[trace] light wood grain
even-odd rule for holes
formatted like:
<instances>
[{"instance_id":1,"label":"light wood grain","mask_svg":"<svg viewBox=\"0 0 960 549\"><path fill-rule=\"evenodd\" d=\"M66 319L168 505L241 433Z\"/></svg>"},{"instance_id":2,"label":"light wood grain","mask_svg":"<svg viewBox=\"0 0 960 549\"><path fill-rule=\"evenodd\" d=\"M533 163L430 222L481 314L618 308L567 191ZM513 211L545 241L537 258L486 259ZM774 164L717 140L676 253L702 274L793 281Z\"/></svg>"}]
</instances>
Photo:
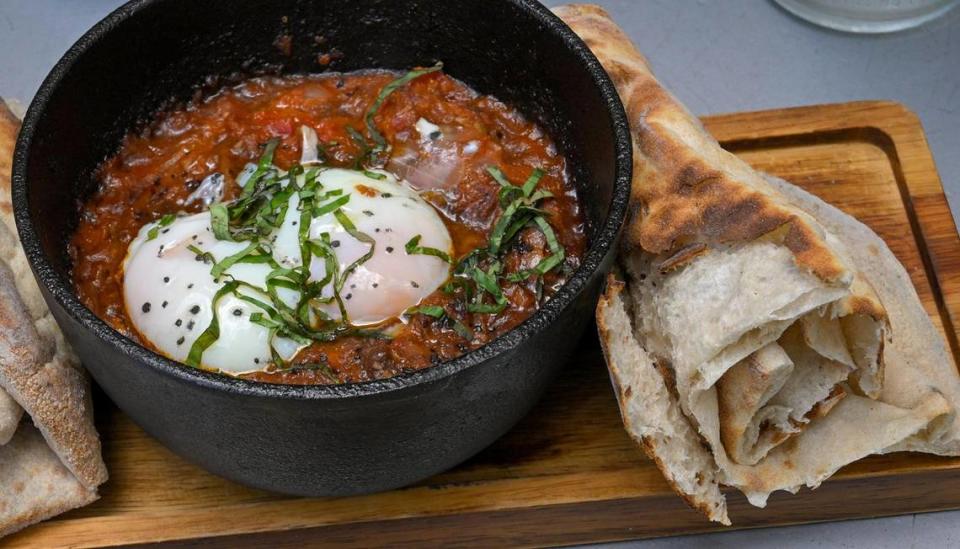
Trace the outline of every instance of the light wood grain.
<instances>
[{"instance_id":1,"label":"light wood grain","mask_svg":"<svg viewBox=\"0 0 960 549\"><path fill-rule=\"evenodd\" d=\"M562 544L655 536L718 529L686 507L624 434L595 337L590 333L546 398L511 433L465 464L408 489L370 496L335 499L290 498L247 489L208 474L163 449L102 397L98 399L98 420L112 477L100 502L31 528L5 541L15 546L94 546L161 541L209 545L298 547L338 543L350 546L440 544L468 546ZM878 101L707 117L703 122L722 142L753 165L797 183L863 220L884 238L906 267L926 308L958 357L956 323L960 316L960 242L918 119L902 106ZM960 459L899 454L872 457L848 466L816 491L803 490L797 495L775 494L765 510L753 508L738 494L730 493L731 517L739 528L960 508Z\"/></svg>"}]
</instances>

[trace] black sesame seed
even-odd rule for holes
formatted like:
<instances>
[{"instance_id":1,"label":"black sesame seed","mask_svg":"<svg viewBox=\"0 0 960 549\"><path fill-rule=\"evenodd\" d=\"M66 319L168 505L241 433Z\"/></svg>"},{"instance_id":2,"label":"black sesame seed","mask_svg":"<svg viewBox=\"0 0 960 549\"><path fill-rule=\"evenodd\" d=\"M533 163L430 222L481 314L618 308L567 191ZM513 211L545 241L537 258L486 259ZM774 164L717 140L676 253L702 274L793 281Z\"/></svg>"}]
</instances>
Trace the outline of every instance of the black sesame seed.
<instances>
[{"instance_id":1,"label":"black sesame seed","mask_svg":"<svg viewBox=\"0 0 960 549\"><path fill-rule=\"evenodd\" d=\"M380 195L384 198L391 198L393 195L390 193L383 193Z\"/></svg>"},{"instance_id":2,"label":"black sesame seed","mask_svg":"<svg viewBox=\"0 0 960 549\"><path fill-rule=\"evenodd\" d=\"M296 221L292 221L291 224L292 226L296 226L298 222Z\"/></svg>"},{"instance_id":3,"label":"black sesame seed","mask_svg":"<svg viewBox=\"0 0 960 549\"><path fill-rule=\"evenodd\" d=\"M165 234L169 233L170 229L168 228L161 230L162 235L163 234Z\"/></svg>"},{"instance_id":4,"label":"black sesame seed","mask_svg":"<svg viewBox=\"0 0 960 549\"><path fill-rule=\"evenodd\" d=\"M387 253L392 253L394 249L392 246L387 246L385 249Z\"/></svg>"},{"instance_id":5,"label":"black sesame seed","mask_svg":"<svg viewBox=\"0 0 960 549\"><path fill-rule=\"evenodd\" d=\"M352 297L352 293L347 293L345 297L346 300L350 300Z\"/></svg>"},{"instance_id":6,"label":"black sesame seed","mask_svg":"<svg viewBox=\"0 0 960 549\"><path fill-rule=\"evenodd\" d=\"M385 232L389 232L388 233L393 231L392 228L387 228L386 227Z\"/></svg>"},{"instance_id":7,"label":"black sesame seed","mask_svg":"<svg viewBox=\"0 0 960 549\"><path fill-rule=\"evenodd\" d=\"M192 240L197 240L198 236L199 235L196 234L192 235Z\"/></svg>"},{"instance_id":8,"label":"black sesame seed","mask_svg":"<svg viewBox=\"0 0 960 549\"><path fill-rule=\"evenodd\" d=\"M379 233L382 230L379 227L377 228L375 228L375 232Z\"/></svg>"},{"instance_id":9,"label":"black sesame seed","mask_svg":"<svg viewBox=\"0 0 960 549\"><path fill-rule=\"evenodd\" d=\"M351 284L350 287L350 289L356 289L356 284Z\"/></svg>"},{"instance_id":10,"label":"black sesame seed","mask_svg":"<svg viewBox=\"0 0 960 549\"><path fill-rule=\"evenodd\" d=\"M339 247L340 245L340 241L338 240L334 240L331 242L331 246L335 248Z\"/></svg>"},{"instance_id":11,"label":"black sesame seed","mask_svg":"<svg viewBox=\"0 0 960 549\"><path fill-rule=\"evenodd\" d=\"M183 344L185 340L185 339L182 335L177 341L176 343L178 346Z\"/></svg>"},{"instance_id":12,"label":"black sesame seed","mask_svg":"<svg viewBox=\"0 0 960 549\"><path fill-rule=\"evenodd\" d=\"M162 308L166 308L168 304L168 300L167 302L166 300L162 302Z\"/></svg>"},{"instance_id":13,"label":"black sesame seed","mask_svg":"<svg viewBox=\"0 0 960 549\"><path fill-rule=\"evenodd\" d=\"M442 135L443 134L439 131L433 131L428 134L429 139L434 140L439 139Z\"/></svg>"},{"instance_id":14,"label":"black sesame seed","mask_svg":"<svg viewBox=\"0 0 960 549\"><path fill-rule=\"evenodd\" d=\"M362 213L364 213L366 215L371 217L375 215L374 214L372 211L368 210L363 210Z\"/></svg>"},{"instance_id":15,"label":"black sesame seed","mask_svg":"<svg viewBox=\"0 0 960 549\"><path fill-rule=\"evenodd\" d=\"M411 286L414 288L418 288L420 287L418 283L415 281L411 281Z\"/></svg>"},{"instance_id":16,"label":"black sesame seed","mask_svg":"<svg viewBox=\"0 0 960 549\"><path fill-rule=\"evenodd\" d=\"M166 276L162 278L164 283L169 283L170 279L170 277Z\"/></svg>"},{"instance_id":17,"label":"black sesame seed","mask_svg":"<svg viewBox=\"0 0 960 549\"><path fill-rule=\"evenodd\" d=\"M191 330L194 328L195 324L196 323L192 320L188 322L187 326L187 330Z\"/></svg>"},{"instance_id":18,"label":"black sesame seed","mask_svg":"<svg viewBox=\"0 0 960 549\"><path fill-rule=\"evenodd\" d=\"M200 306L198 305L193 305L195 306L191 307L190 312L193 314L198 314L200 311Z\"/></svg>"},{"instance_id":19,"label":"black sesame seed","mask_svg":"<svg viewBox=\"0 0 960 549\"><path fill-rule=\"evenodd\" d=\"M143 313L149 313L151 309L151 304L150 302L147 302L143 303L142 308L141 308Z\"/></svg>"},{"instance_id":20,"label":"black sesame seed","mask_svg":"<svg viewBox=\"0 0 960 549\"><path fill-rule=\"evenodd\" d=\"M378 288L379 284L377 283L373 283L372 286L374 288Z\"/></svg>"},{"instance_id":21,"label":"black sesame seed","mask_svg":"<svg viewBox=\"0 0 960 549\"><path fill-rule=\"evenodd\" d=\"M233 310L233 315L238 317L242 315L242 310L238 308Z\"/></svg>"},{"instance_id":22,"label":"black sesame seed","mask_svg":"<svg viewBox=\"0 0 960 549\"><path fill-rule=\"evenodd\" d=\"M187 289L191 289L195 286L193 285L195 284L191 283L187 285Z\"/></svg>"},{"instance_id":23,"label":"black sesame seed","mask_svg":"<svg viewBox=\"0 0 960 549\"><path fill-rule=\"evenodd\" d=\"M182 326L183 321L181 320L183 319L177 319L175 323L175 326L179 327Z\"/></svg>"},{"instance_id":24,"label":"black sesame seed","mask_svg":"<svg viewBox=\"0 0 960 549\"><path fill-rule=\"evenodd\" d=\"M258 358L254 358L254 362L255 364L259 364L260 363L260 359Z\"/></svg>"}]
</instances>

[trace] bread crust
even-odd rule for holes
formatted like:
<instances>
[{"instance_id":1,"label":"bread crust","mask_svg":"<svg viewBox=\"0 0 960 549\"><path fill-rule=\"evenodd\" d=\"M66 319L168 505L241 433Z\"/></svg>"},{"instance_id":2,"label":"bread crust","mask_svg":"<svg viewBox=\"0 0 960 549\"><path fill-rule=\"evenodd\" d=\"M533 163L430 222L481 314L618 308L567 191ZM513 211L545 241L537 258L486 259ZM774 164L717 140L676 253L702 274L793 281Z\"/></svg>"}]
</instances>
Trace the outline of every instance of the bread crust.
<instances>
[{"instance_id":1,"label":"bread crust","mask_svg":"<svg viewBox=\"0 0 960 549\"><path fill-rule=\"evenodd\" d=\"M93 409L88 378L77 358L70 349L45 303L17 238L11 198L11 159L20 122L0 99L0 385L30 416L46 443L83 488L81 496L63 501L70 508L96 499L96 488L107 479L107 469L102 459L100 441L93 422ZM33 521L42 514L44 518L59 511L51 508L38 508L37 514L28 513L17 517L6 516L6 520L14 520L13 524L0 523L0 531L11 531L24 525L20 521ZM6 498L27 497L7 488L0 495L0 503L5 507L17 506ZM17 430L33 428L23 422ZM31 450L27 454L38 455L37 451Z\"/></svg>"}]
</instances>

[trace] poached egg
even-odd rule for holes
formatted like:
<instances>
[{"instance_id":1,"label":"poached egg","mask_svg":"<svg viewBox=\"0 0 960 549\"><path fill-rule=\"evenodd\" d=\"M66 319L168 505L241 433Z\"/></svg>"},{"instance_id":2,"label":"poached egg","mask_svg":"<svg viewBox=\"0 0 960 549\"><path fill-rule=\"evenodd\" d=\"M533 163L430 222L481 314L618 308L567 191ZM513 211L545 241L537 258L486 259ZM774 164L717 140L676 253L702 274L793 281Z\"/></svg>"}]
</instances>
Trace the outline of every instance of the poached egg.
<instances>
[{"instance_id":1,"label":"poached egg","mask_svg":"<svg viewBox=\"0 0 960 549\"><path fill-rule=\"evenodd\" d=\"M361 171L320 167L317 180L324 191L339 191L350 198L339 209L359 231L373 238L373 255L348 275L339 293L351 325L368 327L398 317L439 288L448 279L450 264L436 256L405 252L405 245L419 234L420 244L453 255L452 239L435 209L407 184L384 170ZM212 231L209 211L174 219L170 224L152 223L145 225L130 245L124 265L123 293L128 315L139 334L167 357L184 363L194 343L214 319L214 297L230 278L264 289L272 267L265 263L234 263L216 280L211 273L212 265L242 251L250 243L218 240ZM203 353L201 367L236 374L265 370L272 362L271 346L285 361L296 355L305 345L289 338L271 337L269 329L250 320L252 315L264 310L230 292L215 303L220 335ZM355 239L331 211L312 218L308 232L310 239L329 238L341 273L370 250L371 244ZM270 235L273 259L284 268L301 266L299 194L292 193L281 225ZM311 280L322 280L327 272L323 258L313 257L309 267ZM235 293L269 303L269 298L259 290L242 285ZM300 295L294 289L279 288L279 298L294 307ZM336 302L319 307L333 319L341 318ZM332 283L325 286L322 297L333 296ZM302 186L304 175L300 175L297 184Z\"/></svg>"}]
</instances>

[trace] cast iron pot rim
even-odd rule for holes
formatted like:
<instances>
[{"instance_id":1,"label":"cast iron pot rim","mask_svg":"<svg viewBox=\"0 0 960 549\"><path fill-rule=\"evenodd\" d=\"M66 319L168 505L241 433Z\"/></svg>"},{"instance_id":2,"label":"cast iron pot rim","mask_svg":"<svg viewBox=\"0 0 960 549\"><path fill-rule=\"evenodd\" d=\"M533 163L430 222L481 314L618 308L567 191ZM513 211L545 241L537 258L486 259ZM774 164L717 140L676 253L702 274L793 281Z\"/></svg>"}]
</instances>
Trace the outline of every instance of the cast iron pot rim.
<instances>
[{"instance_id":1,"label":"cast iron pot rim","mask_svg":"<svg viewBox=\"0 0 960 549\"><path fill-rule=\"evenodd\" d=\"M30 106L22 124L14 156L12 194L16 222L21 242L37 279L73 320L96 337L113 346L129 358L161 373L205 388L246 396L300 400L334 400L381 395L440 380L472 367L478 367L491 358L509 352L559 318L561 314L584 289L616 242L627 211L631 179L632 160L631 139L627 118L612 81L584 42L561 20L536 0L506 0L523 10L551 32L558 35L586 67L603 98L615 135L615 181L608 214L598 231L580 267L555 296L521 324L482 347L446 362L386 379L334 385L286 385L252 381L192 368L147 349L113 329L79 301L69 280L58 275L42 250L27 207L26 163L36 126L56 88L81 56L105 35L139 11L166 0L132 0L114 11L87 31L62 57L42 83Z\"/></svg>"}]
</instances>

